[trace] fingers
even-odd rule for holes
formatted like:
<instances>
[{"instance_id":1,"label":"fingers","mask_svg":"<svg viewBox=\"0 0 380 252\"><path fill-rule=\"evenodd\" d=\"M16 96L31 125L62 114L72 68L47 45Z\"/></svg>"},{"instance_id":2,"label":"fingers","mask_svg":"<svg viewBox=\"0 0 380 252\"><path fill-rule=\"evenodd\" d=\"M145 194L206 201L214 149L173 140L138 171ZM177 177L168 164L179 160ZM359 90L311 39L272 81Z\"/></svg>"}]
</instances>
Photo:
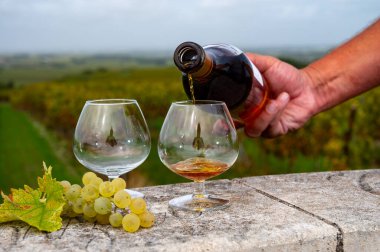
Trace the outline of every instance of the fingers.
<instances>
[{"instance_id":1,"label":"fingers","mask_svg":"<svg viewBox=\"0 0 380 252\"><path fill-rule=\"evenodd\" d=\"M260 137L258 136L272 137L283 133L277 126L272 128L272 122L278 122L281 115L288 103L290 98L288 93L283 92L274 100L270 100L267 104L265 108L260 115L251 122L247 122L245 128L245 133L250 137Z\"/></svg>"},{"instance_id":2,"label":"fingers","mask_svg":"<svg viewBox=\"0 0 380 252\"><path fill-rule=\"evenodd\" d=\"M227 135L230 131L229 124L223 119L219 119L214 123L212 133L217 135L219 136L223 136Z\"/></svg>"},{"instance_id":3,"label":"fingers","mask_svg":"<svg viewBox=\"0 0 380 252\"><path fill-rule=\"evenodd\" d=\"M239 129L244 127L245 126L244 122L238 119L234 119L233 117L233 122L236 129Z\"/></svg>"},{"instance_id":4,"label":"fingers","mask_svg":"<svg viewBox=\"0 0 380 252\"><path fill-rule=\"evenodd\" d=\"M270 56L266 56L258 54L250 53L246 53L247 56L253 63L258 69L259 71L263 73L266 71L274 64L279 60L275 58Z\"/></svg>"}]
</instances>

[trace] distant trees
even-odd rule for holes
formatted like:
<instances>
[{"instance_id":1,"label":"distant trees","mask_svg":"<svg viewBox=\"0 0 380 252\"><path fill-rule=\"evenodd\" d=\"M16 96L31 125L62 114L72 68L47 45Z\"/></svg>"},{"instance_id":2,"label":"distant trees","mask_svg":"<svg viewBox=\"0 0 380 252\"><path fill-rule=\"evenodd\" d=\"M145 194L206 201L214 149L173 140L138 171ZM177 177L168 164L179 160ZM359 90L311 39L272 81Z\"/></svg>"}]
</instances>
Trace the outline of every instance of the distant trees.
<instances>
[{"instance_id":1,"label":"distant trees","mask_svg":"<svg viewBox=\"0 0 380 252\"><path fill-rule=\"evenodd\" d=\"M13 89L15 86L15 84L13 80L8 80L10 81L0 81L0 89Z\"/></svg>"}]
</instances>

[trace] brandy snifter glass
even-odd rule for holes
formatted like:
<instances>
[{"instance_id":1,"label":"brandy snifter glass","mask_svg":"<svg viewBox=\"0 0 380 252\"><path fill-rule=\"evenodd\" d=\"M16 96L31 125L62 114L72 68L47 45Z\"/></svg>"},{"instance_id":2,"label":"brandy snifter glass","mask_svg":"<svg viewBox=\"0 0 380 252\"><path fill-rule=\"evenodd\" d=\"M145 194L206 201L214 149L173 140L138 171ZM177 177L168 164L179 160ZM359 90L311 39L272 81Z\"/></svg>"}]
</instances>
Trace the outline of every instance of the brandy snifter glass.
<instances>
[{"instance_id":1,"label":"brandy snifter glass","mask_svg":"<svg viewBox=\"0 0 380 252\"><path fill-rule=\"evenodd\" d=\"M136 100L128 99L104 99L87 101L82 110L75 129L74 138L73 151L78 161L87 168L94 171L107 176L111 180L136 168L147 158L150 151L151 143L149 131L143 114ZM130 190L126 190L134 197L144 197L142 193Z\"/></svg>"},{"instance_id":2,"label":"brandy snifter glass","mask_svg":"<svg viewBox=\"0 0 380 252\"><path fill-rule=\"evenodd\" d=\"M182 101L172 103L164 122L159 135L158 148L159 156L164 165L177 174L195 182L195 189L194 193L170 200L168 205L175 210L184 210L202 212L212 210L226 208L229 204L229 200L224 198L220 198L206 193L204 184L205 180L212 178L226 171L233 165L237 158L239 149L236 130L229 112L224 102L204 101Z\"/></svg>"}]
</instances>

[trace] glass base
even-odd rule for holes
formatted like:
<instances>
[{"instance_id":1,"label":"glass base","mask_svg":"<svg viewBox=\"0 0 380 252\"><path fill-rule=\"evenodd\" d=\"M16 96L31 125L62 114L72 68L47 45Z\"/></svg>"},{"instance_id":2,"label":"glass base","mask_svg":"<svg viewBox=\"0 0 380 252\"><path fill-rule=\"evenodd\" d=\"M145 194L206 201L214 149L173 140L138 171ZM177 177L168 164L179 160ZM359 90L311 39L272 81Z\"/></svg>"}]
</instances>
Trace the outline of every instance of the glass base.
<instances>
[{"instance_id":1,"label":"glass base","mask_svg":"<svg viewBox=\"0 0 380 252\"><path fill-rule=\"evenodd\" d=\"M129 193L131 196L131 198L144 198L144 194L140 192L128 189L125 189L125 191Z\"/></svg>"},{"instance_id":2,"label":"glass base","mask_svg":"<svg viewBox=\"0 0 380 252\"><path fill-rule=\"evenodd\" d=\"M190 194L192 195L187 195L176 198L169 201L169 206L174 210L179 210L197 212L205 212L214 210L218 210L226 208L230 205L230 201L226 199L218 198L214 196L206 194L207 195L198 195Z\"/></svg>"}]
</instances>

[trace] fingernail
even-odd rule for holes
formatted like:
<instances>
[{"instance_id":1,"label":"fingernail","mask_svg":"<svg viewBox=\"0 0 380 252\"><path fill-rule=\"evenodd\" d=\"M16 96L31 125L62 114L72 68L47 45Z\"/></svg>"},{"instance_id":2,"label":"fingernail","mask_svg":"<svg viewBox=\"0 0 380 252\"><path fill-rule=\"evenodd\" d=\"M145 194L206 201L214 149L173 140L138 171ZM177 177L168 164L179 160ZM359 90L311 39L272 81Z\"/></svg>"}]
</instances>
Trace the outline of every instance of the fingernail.
<instances>
[{"instance_id":1,"label":"fingernail","mask_svg":"<svg viewBox=\"0 0 380 252\"><path fill-rule=\"evenodd\" d=\"M269 102L266 107L266 111L270 114L275 114L277 111L277 107L275 103L273 102Z\"/></svg>"}]
</instances>

